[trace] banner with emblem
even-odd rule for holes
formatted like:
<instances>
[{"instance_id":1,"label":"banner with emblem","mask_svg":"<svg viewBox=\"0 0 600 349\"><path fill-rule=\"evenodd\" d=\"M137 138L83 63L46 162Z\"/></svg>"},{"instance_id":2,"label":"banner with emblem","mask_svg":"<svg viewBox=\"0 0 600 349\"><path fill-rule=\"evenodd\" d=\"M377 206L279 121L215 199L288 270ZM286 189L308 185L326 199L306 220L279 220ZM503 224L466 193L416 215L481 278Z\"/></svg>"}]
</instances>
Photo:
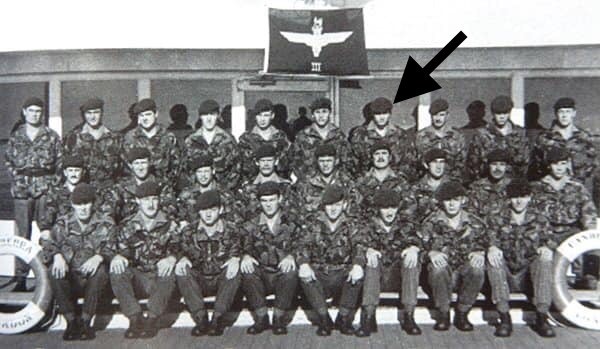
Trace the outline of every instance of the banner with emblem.
<instances>
[{"instance_id":1,"label":"banner with emblem","mask_svg":"<svg viewBox=\"0 0 600 349\"><path fill-rule=\"evenodd\" d=\"M265 60L265 72L270 73L293 74L344 75L369 75L364 35L364 25L362 9L314 10L293 10L269 9L269 45L266 51Z\"/></svg>"}]
</instances>

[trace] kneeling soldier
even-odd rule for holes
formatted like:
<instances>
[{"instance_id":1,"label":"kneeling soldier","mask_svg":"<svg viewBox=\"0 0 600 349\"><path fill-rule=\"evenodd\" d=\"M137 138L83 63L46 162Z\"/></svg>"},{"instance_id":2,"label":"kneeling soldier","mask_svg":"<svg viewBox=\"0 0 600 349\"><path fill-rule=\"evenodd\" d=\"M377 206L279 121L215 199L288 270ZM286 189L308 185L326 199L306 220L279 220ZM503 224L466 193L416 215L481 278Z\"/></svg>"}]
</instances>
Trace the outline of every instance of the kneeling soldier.
<instances>
[{"instance_id":1,"label":"kneeling soldier","mask_svg":"<svg viewBox=\"0 0 600 349\"><path fill-rule=\"evenodd\" d=\"M113 291L119 302L122 313L130 319L129 329L125 332L125 338L147 338L154 337L158 330L158 318L164 313L175 287L175 277L172 272L175 266L177 245L176 243L177 225L174 221L168 219L165 212L160 210L160 187L155 181L143 182L137 187L135 192L138 211L131 216L126 218L117 236L116 254L110 264L110 279ZM136 298L136 294L148 297L148 318L144 319L141 308Z\"/></svg>"},{"instance_id":2,"label":"kneeling soldier","mask_svg":"<svg viewBox=\"0 0 600 349\"><path fill-rule=\"evenodd\" d=\"M537 311L536 330L542 337L554 337L555 333L547 321L547 316L552 298L552 278L553 256L552 248L557 245L550 240L551 228L548 221L541 212L529 205L532 199L531 190L527 181L518 179L511 182L507 187L508 202L498 213L489 217L489 227L493 231L491 245L488 251L488 275L492 288L492 298L500 314L500 324L496 327L495 335L501 337L511 336L512 324L508 306L510 288L517 288L522 291L526 288L533 288L533 301Z\"/></svg>"},{"instance_id":3,"label":"kneeling soldier","mask_svg":"<svg viewBox=\"0 0 600 349\"><path fill-rule=\"evenodd\" d=\"M373 203L377 209L377 216L371 218L367 225L367 267L365 273L361 317L361 326L355 334L360 337L369 336L371 332L376 332L377 328L375 317L375 310L378 304L381 289L388 290L401 291L401 300L404 310L402 328L410 335L422 334L414 319L414 310L417 303L417 292L421 265L419 261L419 253L421 245L421 239L417 234L415 225L401 219L398 211L401 200L400 194L392 189L382 189L374 193Z\"/></svg>"},{"instance_id":4,"label":"kneeling soldier","mask_svg":"<svg viewBox=\"0 0 600 349\"><path fill-rule=\"evenodd\" d=\"M280 183L272 182L265 182L258 186L257 195L261 208L261 213L255 218L244 224L242 242L244 254L241 263L241 269L243 280L243 287L247 298L257 317L256 323L246 331L250 334L258 334L269 328L269 321L265 296L272 291L275 295L275 301L273 315L273 333L277 335L287 334L285 312L291 309L295 296L298 282L295 259L295 245L297 241L300 228L298 224L298 218L293 216L289 210L283 208L283 189Z\"/></svg>"},{"instance_id":5,"label":"kneeling soldier","mask_svg":"<svg viewBox=\"0 0 600 349\"><path fill-rule=\"evenodd\" d=\"M349 218L345 213L347 204L343 187L335 186L327 187L323 194L320 210L300 240L298 257L299 271L299 276L304 293L308 301L319 317L317 335L322 336L330 335L333 325L327 309L326 297L333 295L340 295L338 316L335 323L335 328L347 335L353 334L352 319L362 287L362 281L364 274L363 268L366 262L364 238L358 220Z\"/></svg>"},{"instance_id":6,"label":"kneeling soldier","mask_svg":"<svg viewBox=\"0 0 600 349\"><path fill-rule=\"evenodd\" d=\"M209 190L199 195L196 202L195 209L198 213L199 219L184 227L180 236L181 258L177 264L175 270L178 288L183 297L192 317L196 324L191 333L194 337L207 334L214 336L222 335L225 327L222 317L230 308L240 285L239 264L240 241L235 224L223 218L224 210L218 190ZM216 294L216 298L212 320L209 324L203 296Z\"/></svg>"},{"instance_id":7,"label":"kneeling soldier","mask_svg":"<svg viewBox=\"0 0 600 349\"><path fill-rule=\"evenodd\" d=\"M87 184L78 184L70 197L72 211L58 219L50 234L50 239L41 241L45 251L45 255L53 258L50 275L51 286L61 314L67 319L67 327L63 336L63 340L89 340L95 338L95 334L90 324L92 318L95 314L100 294L104 291L108 281L106 263L112 256L112 238L115 226L111 219L100 214L94 206L95 194L95 188ZM84 301L80 318L76 314L76 295L83 291Z\"/></svg>"}]
</instances>

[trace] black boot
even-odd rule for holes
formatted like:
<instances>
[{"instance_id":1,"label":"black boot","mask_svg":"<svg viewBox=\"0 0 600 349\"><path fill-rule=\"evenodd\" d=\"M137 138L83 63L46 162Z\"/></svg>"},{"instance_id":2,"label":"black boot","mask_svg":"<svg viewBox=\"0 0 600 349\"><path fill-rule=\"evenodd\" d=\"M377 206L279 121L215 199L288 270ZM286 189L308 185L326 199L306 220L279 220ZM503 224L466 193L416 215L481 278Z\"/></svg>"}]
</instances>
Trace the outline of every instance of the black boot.
<instances>
[{"instance_id":1,"label":"black boot","mask_svg":"<svg viewBox=\"0 0 600 349\"><path fill-rule=\"evenodd\" d=\"M416 323L414 319L414 313L411 311L405 311L404 313L402 326L401 327L405 330L407 334L412 335L419 335L423 332L421 330Z\"/></svg>"},{"instance_id":2,"label":"black boot","mask_svg":"<svg viewBox=\"0 0 600 349\"><path fill-rule=\"evenodd\" d=\"M207 334L209 325L208 322L208 316L209 315L205 314L199 320L199 322L197 319L196 326L192 329L191 334L193 336L203 336Z\"/></svg>"},{"instance_id":3,"label":"black boot","mask_svg":"<svg viewBox=\"0 0 600 349\"><path fill-rule=\"evenodd\" d=\"M464 312L458 311L455 314L454 320L454 324L455 326L458 330L467 332L468 331L473 331L473 325L469 322L468 317L468 312Z\"/></svg>"},{"instance_id":4,"label":"black boot","mask_svg":"<svg viewBox=\"0 0 600 349\"><path fill-rule=\"evenodd\" d=\"M361 311L360 321L360 325L359 329L355 331L355 335L358 337L369 337L372 331L372 324L374 316L375 315L369 314L368 315L364 308Z\"/></svg>"},{"instance_id":5,"label":"black boot","mask_svg":"<svg viewBox=\"0 0 600 349\"><path fill-rule=\"evenodd\" d=\"M213 314L213 317L210 323L208 331L208 335L211 336L219 336L223 335L225 327L223 324L223 322L220 318L220 316L214 316Z\"/></svg>"},{"instance_id":6,"label":"black boot","mask_svg":"<svg viewBox=\"0 0 600 349\"><path fill-rule=\"evenodd\" d=\"M334 326L333 322L331 318L328 313L327 313L323 315L319 314L319 318L318 327L316 333L319 336L327 336L331 335L332 329Z\"/></svg>"},{"instance_id":7,"label":"black boot","mask_svg":"<svg viewBox=\"0 0 600 349\"><path fill-rule=\"evenodd\" d=\"M551 337L555 337L556 335L552 327L548 322L548 315L544 313L537 312L536 315L536 322L535 329L538 334L543 337L549 338Z\"/></svg>"},{"instance_id":8,"label":"black boot","mask_svg":"<svg viewBox=\"0 0 600 349\"><path fill-rule=\"evenodd\" d=\"M335 328L345 335L352 335L356 332L352 324L352 320L348 315L344 316L339 313L338 314L335 323Z\"/></svg>"},{"instance_id":9,"label":"black boot","mask_svg":"<svg viewBox=\"0 0 600 349\"><path fill-rule=\"evenodd\" d=\"M511 335L512 331L512 320L510 315L511 314L507 312L505 313L499 313L500 317L500 323L496 326L496 330L494 334L495 336L500 337L508 337Z\"/></svg>"},{"instance_id":10,"label":"black boot","mask_svg":"<svg viewBox=\"0 0 600 349\"><path fill-rule=\"evenodd\" d=\"M125 334L125 338L131 339L136 338L140 338L143 332L143 323L144 319L142 314L141 313L137 313L129 318L130 323L129 324L129 328L126 330Z\"/></svg>"},{"instance_id":11,"label":"black boot","mask_svg":"<svg viewBox=\"0 0 600 349\"><path fill-rule=\"evenodd\" d=\"M447 312L440 312L437 317L436 322L433 328L437 331L446 331L449 329L450 325L450 315L449 311L445 311Z\"/></svg>"},{"instance_id":12,"label":"black boot","mask_svg":"<svg viewBox=\"0 0 600 349\"><path fill-rule=\"evenodd\" d=\"M285 324L285 320L278 316L274 315L273 319L272 330L273 334L276 335L283 335L287 334L287 328Z\"/></svg>"},{"instance_id":13,"label":"black boot","mask_svg":"<svg viewBox=\"0 0 600 349\"><path fill-rule=\"evenodd\" d=\"M262 333L270 327L268 314L265 314L265 315L259 318L258 319L255 323L255 324L250 327L246 330L246 333L249 334L254 335Z\"/></svg>"},{"instance_id":14,"label":"black boot","mask_svg":"<svg viewBox=\"0 0 600 349\"><path fill-rule=\"evenodd\" d=\"M144 323L143 329L142 338L152 338L156 336L158 332L159 328L158 318L154 317L148 317Z\"/></svg>"},{"instance_id":15,"label":"black boot","mask_svg":"<svg viewBox=\"0 0 600 349\"><path fill-rule=\"evenodd\" d=\"M67 325L65 330L63 334L63 340L67 341L71 341L80 339L81 333L80 323L79 319L74 319L70 321L67 321Z\"/></svg>"},{"instance_id":16,"label":"black boot","mask_svg":"<svg viewBox=\"0 0 600 349\"><path fill-rule=\"evenodd\" d=\"M80 339L83 340L90 340L95 339L95 331L91 325L91 320L81 320L81 330Z\"/></svg>"}]
</instances>

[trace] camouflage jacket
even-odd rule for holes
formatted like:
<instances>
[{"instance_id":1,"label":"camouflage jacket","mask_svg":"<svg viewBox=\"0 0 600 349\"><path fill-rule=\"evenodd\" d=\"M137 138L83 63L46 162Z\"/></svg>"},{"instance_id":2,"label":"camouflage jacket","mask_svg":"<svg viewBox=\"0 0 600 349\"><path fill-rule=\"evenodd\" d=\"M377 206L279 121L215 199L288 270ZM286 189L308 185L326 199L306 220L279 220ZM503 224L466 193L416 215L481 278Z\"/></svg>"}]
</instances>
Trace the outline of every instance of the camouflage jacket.
<instances>
[{"instance_id":1,"label":"camouflage jacket","mask_svg":"<svg viewBox=\"0 0 600 349\"><path fill-rule=\"evenodd\" d=\"M393 171L391 168L388 168L387 175L382 182L375 175L375 169L370 170L362 177L357 180L356 187L359 193L359 204L362 215L365 217L376 215L376 210L373 201L373 197L376 192L381 189L386 189L393 190L402 194L402 201L399 206L402 218L408 218L412 219L416 206L416 202L411 195L410 188L407 178L404 174Z\"/></svg>"},{"instance_id":2,"label":"camouflage jacket","mask_svg":"<svg viewBox=\"0 0 600 349\"><path fill-rule=\"evenodd\" d=\"M417 132L415 144L419 161L419 165L422 166L423 157L426 152L433 148L438 148L444 150L448 155L447 161L448 167L447 171L449 175L458 178L462 178L464 171L466 152L465 138L461 131L453 127L447 126L444 127L444 137L439 137L434 131L433 126L429 126Z\"/></svg>"},{"instance_id":3,"label":"camouflage jacket","mask_svg":"<svg viewBox=\"0 0 600 349\"><path fill-rule=\"evenodd\" d=\"M241 182L241 161L239 147L234 137L228 132L216 126L216 132L211 143L207 142L199 129L186 138L185 143L184 158L187 164L194 156L202 154L208 154L214 159L214 167L216 174L216 179L222 187L232 191L236 190ZM190 169L186 169L187 173L191 172Z\"/></svg>"},{"instance_id":4,"label":"camouflage jacket","mask_svg":"<svg viewBox=\"0 0 600 349\"><path fill-rule=\"evenodd\" d=\"M490 152L497 148L506 150L510 154L511 164L511 170L507 174L511 177L522 177L526 175L529 163L530 155L531 151L528 138L525 129L510 123L512 129L511 133L505 136L501 134L494 125L491 123L484 127L477 129L469 146L467 155L466 172L470 179L475 180L485 177L488 171L487 157Z\"/></svg>"},{"instance_id":5,"label":"camouflage jacket","mask_svg":"<svg viewBox=\"0 0 600 349\"><path fill-rule=\"evenodd\" d=\"M11 185L11 193L14 199L20 199L37 198L46 193L50 187L55 185L59 182L61 166L62 149L60 137L55 131L46 126L42 126L39 130L33 141L28 138L25 125L22 125L14 131L8 140L5 155L6 161L5 165L13 177Z\"/></svg>"},{"instance_id":6,"label":"camouflage jacket","mask_svg":"<svg viewBox=\"0 0 600 349\"><path fill-rule=\"evenodd\" d=\"M52 257L56 254L60 253L68 264L71 270L75 270L85 263L87 260L97 254L103 256L103 262L108 265L114 254L114 241L116 234L116 227L113 221L109 217L97 212L95 212L87 226L82 227L74 213L70 213L66 215L59 217L50 234L50 239L41 241L44 251L45 258L48 263L52 263Z\"/></svg>"},{"instance_id":7,"label":"camouflage jacket","mask_svg":"<svg viewBox=\"0 0 600 349\"><path fill-rule=\"evenodd\" d=\"M271 138L267 140L258 134L256 125L251 131L244 132L239 139L239 146L241 157L241 175L242 179L249 180L256 177L259 172L254 154L263 145L268 144L274 147L277 152L277 172L286 178L289 170L288 148L290 144L285 133L273 126L270 126L271 134Z\"/></svg>"},{"instance_id":8,"label":"camouflage jacket","mask_svg":"<svg viewBox=\"0 0 600 349\"><path fill-rule=\"evenodd\" d=\"M148 149L151 155L151 163L154 173L161 184L166 184L173 186L176 182L180 172L181 156L175 135L165 129L162 125L158 125L157 133L153 137L149 138L145 135L141 127L136 127L125 134L123 142L124 158L129 150L135 147L139 147Z\"/></svg>"},{"instance_id":9,"label":"camouflage jacket","mask_svg":"<svg viewBox=\"0 0 600 349\"><path fill-rule=\"evenodd\" d=\"M273 181L279 183L283 188L283 206L287 209L297 212L301 207L296 191L289 180L283 178L276 174L268 178L263 177L262 174L258 174L253 180L245 182L240 188L238 192L240 193L239 200L239 204L241 208L242 215L245 220L249 220L257 216L261 212L261 208L257 194L258 186L262 183L269 181Z\"/></svg>"},{"instance_id":10,"label":"camouflage jacket","mask_svg":"<svg viewBox=\"0 0 600 349\"><path fill-rule=\"evenodd\" d=\"M349 173L354 174L356 170L356 160L353 155L350 145L344 133L337 127L330 125L330 129L325 139L321 138L314 124L298 132L295 141L291 146L289 150L289 157L291 164L291 168L295 175L300 179L313 174L317 172L316 158L314 153L317 147L322 144L330 144L334 145L341 167Z\"/></svg>"},{"instance_id":11,"label":"camouflage jacket","mask_svg":"<svg viewBox=\"0 0 600 349\"><path fill-rule=\"evenodd\" d=\"M380 252L382 256L380 260L383 266L390 266L402 260L401 253L407 248L411 246L415 246L422 249L422 239L418 234L416 226L412 223L407 221L399 221L397 217L390 231L386 231L383 223L379 217L373 217L368 221L366 229L367 233L367 247L372 248Z\"/></svg>"},{"instance_id":12,"label":"camouflage jacket","mask_svg":"<svg viewBox=\"0 0 600 349\"><path fill-rule=\"evenodd\" d=\"M469 188L467 195L469 201L468 204L468 208L481 217L484 217L492 211L497 210L506 197L506 188L512 179L505 177L494 184L487 178L480 179L472 183Z\"/></svg>"},{"instance_id":13,"label":"camouflage jacket","mask_svg":"<svg viewBox=\"0 0 600 349\"><path fill-rule=\"evenodd\" d=\"M194 209L199 195L208 190L217 190L220 196L221 202L224 209L224 216L228 221L237 222L241 221L241 214L242 207L235 195L235 194L226 189L222 188L219 184L214 181L204 189L196 183L183 189L178 196L177 199L178 216L180 220L190 222L196 221L200 218L198 212Z\"/></svg>"},{"instance_id":14,"label":"camouflage jacket","mask_svg":"<svg viewBox=\"0 0 600 349\"><path fill-rule=\"evenodd\" d=\"M413 198L415 207L412 219L410 220L417 222L421 222L435 211L439 209L439 203L435 197L435 193L437 189L432 187L429 181L430 179L429 175L425 175L416 183L411 187L409 196ZM446 182L452 179L447 176L441 180L438 186L445 182Z\"/></svg>"},{"instance_id":15,"label":"camouflage jacket","mask_svg":"<svg viewBox=\"0 0 600 349\"><path fill-rule=\"evenodd\" d=\"M74 155L79 153L83 158L90 183L100 188L110 186L122 173L123 167L122 156L123 152L122 145L122 138L121 134L114 132L103 126L103 135L97 140L87 131L88 127L85 123L76 127L67 134L64 139L64 154Z\"/></svg>"},{"instance_id":16,"label":"camouflage jacket","mask_svg":"<svg viewBox=\"0 0 600 349\"><path fill-rule=\"evenodd\" d=\"M504 200L504 204L497 214L488 216L488 222L490 241L490 246L495 246L502 250L505 262L511 271L516 272L528 267L533 260L538 256L537 250L539 247L546 246L552 249L557 246L551 239L551 230L549 222L542 212L538 211L530 206L525 214L525 221L520 224L514 221L508 202Z\"/></svg>"},{"instance_id":17,"label":"camouflage jacket","mask_svg":"<svg viewBox=\"0 0 600 349\"><path fill-rule=\"evenodd\" d=\"M266 218L262 213L257 216L243 225L241 236L243 253L251 256L258 260L261 265L277 271L279 262L284 258L289 255L296 257L297 251L298 240L303 228L299 222L299 218L281 211L272 231L269 227Z\"/></svg>"},{"instance_id":18,"label":"camouflage jacket","mask_svg":"<svg viewBox=\"0 0 600 349\"><path fill-rule=\"evenodd\" d=\"M303 210L308 213L314 213L320 209L320 203L322 195L328 185L338 185L345 188L348 199L349 205L347 212L358 213L357 209L357 205L360 197L354 186L355 182L348 174L340 170L336 170L331 175L331 182L325 182L319 172L305 178L303 180L296 183L296 188Z\"/></svg>"},{"instance_id":19,"label":"camouflage jacket","mask_svg":"<svg viewBox=\"0 0 600 349\"><path fill-rule=\"evenodd\" d=\"M471 252L485 251L489 246L489 238L487 234L487 228L484 222L476 216L463 210L460 214L460 222L457 229L452 228L449 224L449 219L443 210L439 209L425 219L421 226L421 236L423 236L424 244L430 251L434 250L444 253L448 256L448 264L455 270L469 261L468 256Z\"/></svg>"},{"instance_id":20,"label":"camouflage jacket","mask_svg":"<svg viewBox=\"0 0 600 349\"><path fill-rule=\"evenodd\" d=\"M216 231L214 235L210 236L207 235L205 226L201 220L195 221L183 228L180 235L180 250L179 257L186 257L192 262L192 268L201 272L207 275L215 275L222 272L221 266L228 260L233 257L241 257L241 245L239 229L238 225L231 222L220 219L216 224Z\"/></svg>"},{"instance_id":21,"label":"camouflage jacket","mask_svg":"<svg viewBox=\"0 0 600 349\"><path fill-rule=\"evenodd\" d=\"M366 126L359 126L355 131L350 141L352 145L352 149L358 161L358 170L352 169L358 174L355 176L361 176L367 173L372 164L372 157L371 146L379 140L383 140L390 144L393 159L392 166L395 170L406 174L411 182L417 179L416 164L417 159L415 146L406 131L396 125L390 125L385 136L378 135L376 127L372 121Z\"/></svg>"},{"instance_id":22,"label":"camouflage jacket","mask_svg":"<svg viewBox=\"0 0 600 349\"><path fill-rule=\"evenodd\" d=\"M154 219L151 228L146 227L141 211L138 211L124 220L118 232L115 251L119 254L127 258L129 262L129 267L138 269L143 272L154 272L158 270L156 264L162 259L171 256L178 256L179 251L177 223L175 221L168 219L165 213L160 211Z\"/></svg>"}]
</instances>

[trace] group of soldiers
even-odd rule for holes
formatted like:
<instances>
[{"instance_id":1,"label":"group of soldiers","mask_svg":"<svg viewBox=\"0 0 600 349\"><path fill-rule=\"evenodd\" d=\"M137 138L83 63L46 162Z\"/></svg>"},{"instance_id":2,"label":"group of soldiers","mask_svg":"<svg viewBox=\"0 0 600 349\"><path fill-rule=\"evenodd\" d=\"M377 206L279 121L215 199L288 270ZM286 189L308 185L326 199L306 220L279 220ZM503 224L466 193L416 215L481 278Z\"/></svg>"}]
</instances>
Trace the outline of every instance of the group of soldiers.
<instances>
[{"instance_id":1,"label":"group of soldiers","mask_svg":"<svg viewBox=\"0 0 600 349\"><path fill-rule=\"evenodd\" d=\"M469 145L461 133L447 124L449 104L441 98L430 103L431 125L412 136L390 121L393 104L383 96L370 102L371 122L355 129L350 140L331 120L331 100L319 97L310 106L313 124L298 133L293 144L273 124L273 103L263 98L255 104L255 126L237 139L217 125L220 107L214 100L204 101L197 110L203 124L181 143L160 124L156 103L145 98L133 106L139 125L122 136L103 125L104 101L93 97L81 106L82 123L61 138L44 123L44 102L37 98L27 99L22 108L22 120L9 139L5 159L11 174L17 232L29 238L33 219L40 226L43 250L59 312L68 320L64 340L95 338L91 321L109 283L129 324L125 338L152 338L160 328L159 318L178 289L195 323L191 335L221 335L227 325L225 316L239 293L245 296L256 323L246 331L253 335L269 329L276 335L285 334L300 295L312 308L318 335L329 336L333 330L362 337L377 331L376 312L381 291L400 292L401 326L410 336L422 333L414 319L419 284L432 297L437 313L434 330L449 330L452 291L459 293L453 323L461 332L474 329L467 316L488 274L492 299L500 315L495 334L508 337L513 332L508 302L512 290L531 291L537 312L536 331L547 338L555 335L547 320L551 299L553 249L575 232L595 227L596 209L582 181L593 173L597 155L589 134L575 126L575 101L561 97L554 106L556 117L552 128L540 134L534 145L529 143L524 130L510 122L511 99L501 95L490 103L494 121L477 131ZM210 321L203 299L211 294L217 296ZM329 316L327 299L333 296L339 310L334 322ZM29 266L18 262L15 275L24 279ZM275 294L272 320L268 316L267 294ZM139 306L138 297L148 297L147 313ZM534 168L539 178L533 182L523 178ZM360 306L360 328L351 325ZM84 303L78 310L76 298L83 292Z\"/></svg>"}]
</instances>

